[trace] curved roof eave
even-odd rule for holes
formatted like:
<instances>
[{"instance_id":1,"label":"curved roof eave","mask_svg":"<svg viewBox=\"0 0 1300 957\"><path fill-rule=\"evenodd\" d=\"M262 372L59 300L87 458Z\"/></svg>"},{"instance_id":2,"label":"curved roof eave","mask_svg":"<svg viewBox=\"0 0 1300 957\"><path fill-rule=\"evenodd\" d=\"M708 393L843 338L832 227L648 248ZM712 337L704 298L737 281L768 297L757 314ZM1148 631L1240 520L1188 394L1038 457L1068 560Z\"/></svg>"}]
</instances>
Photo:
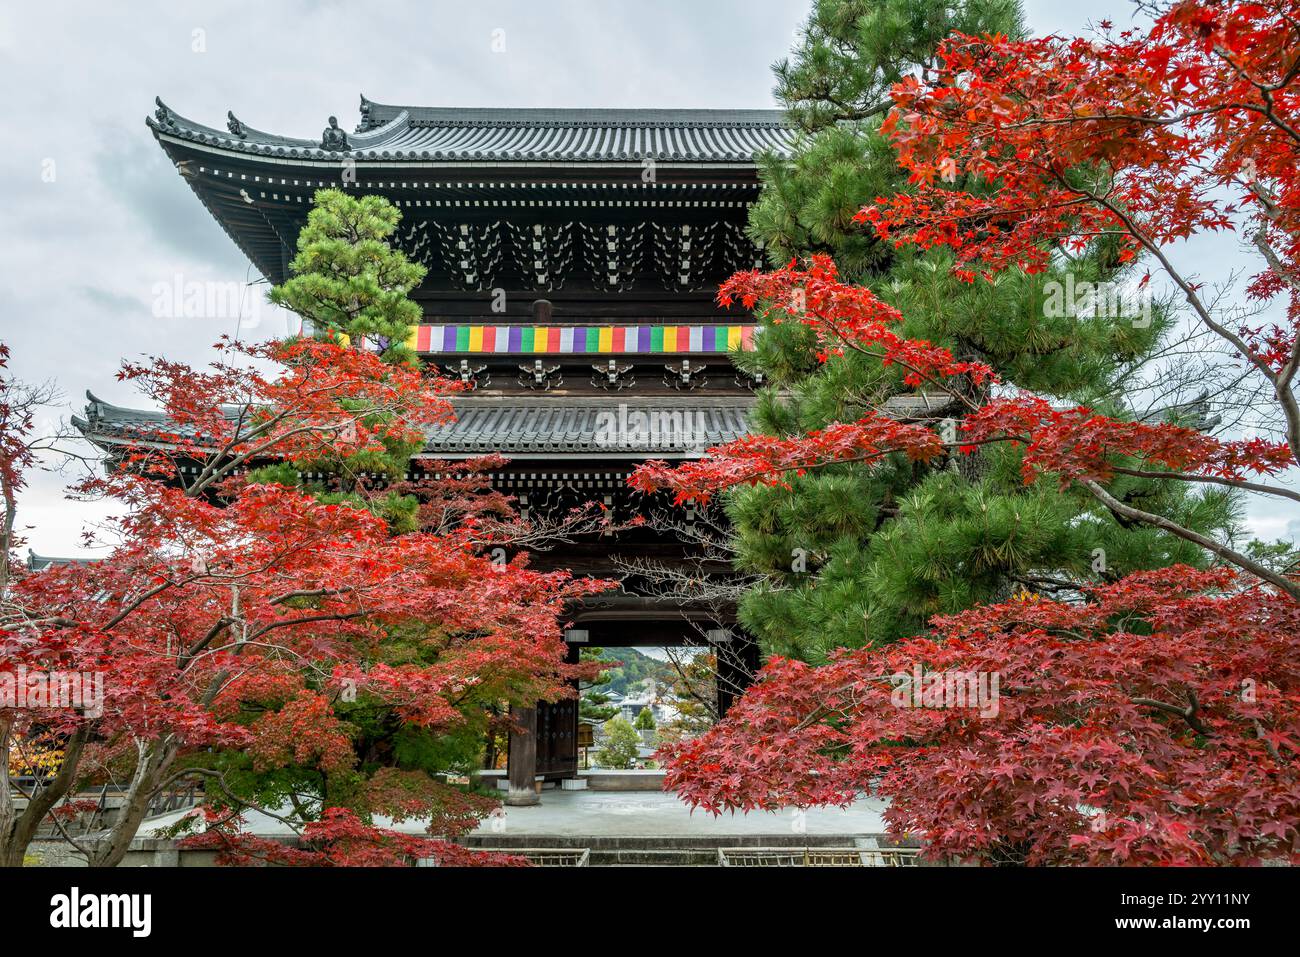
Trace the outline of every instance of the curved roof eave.
<instances>
[{"instance_id":1,"label":"curved roof eave","mask_svg":"<svg viewBox=\"0 0 1300 957\"><path fill-rule=\"evenodd\" d=\"M362 101L363 124L348 135L346 149L325 149L322 141L276 135L248 126L230 113L227 131L201 124L173 111L159 97L154 114L145 120L156 136L207 151L247 156L257 161L309 165L335 165L344 160L401 167L563 163L589 165L639 165L648 160L667 165L752 167L757 153L788 150L795 134L777 110L648 110L397 107ZM545 149L536 149L539 130L544 131Z\"/></svg>"}]
</instances>

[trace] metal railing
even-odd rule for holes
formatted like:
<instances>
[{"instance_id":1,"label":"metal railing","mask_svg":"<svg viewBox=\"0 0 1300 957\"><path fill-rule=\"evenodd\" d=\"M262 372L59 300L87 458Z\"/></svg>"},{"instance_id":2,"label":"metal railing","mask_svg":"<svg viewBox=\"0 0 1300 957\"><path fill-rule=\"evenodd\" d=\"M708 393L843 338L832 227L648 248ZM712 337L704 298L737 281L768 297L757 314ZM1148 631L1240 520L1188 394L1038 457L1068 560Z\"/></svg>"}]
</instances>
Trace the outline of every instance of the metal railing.
<instances>
[{"instance_id":1,"label":"metal railing","mask_svg":"<svg viewBox=\"0 0 1300 957\"><path fill-rule=\"evenodd\" d=\"M589 867L590 848L498 848L494 847L488 852L523 857L535 866L552 867Z\"/></svg>"},{"instance_id":2,"label":"metal railing","mask_svg":"<svg viewBox=\"0 0 1300 957\"><path fill-rule=\"evenodd\" d=\"M875 849L847 847L721 847L717 850L719 866L732 867L872 867L917 866L919 862L919 850L914 848L897 848Z\"/></svg>"}]
</instances>

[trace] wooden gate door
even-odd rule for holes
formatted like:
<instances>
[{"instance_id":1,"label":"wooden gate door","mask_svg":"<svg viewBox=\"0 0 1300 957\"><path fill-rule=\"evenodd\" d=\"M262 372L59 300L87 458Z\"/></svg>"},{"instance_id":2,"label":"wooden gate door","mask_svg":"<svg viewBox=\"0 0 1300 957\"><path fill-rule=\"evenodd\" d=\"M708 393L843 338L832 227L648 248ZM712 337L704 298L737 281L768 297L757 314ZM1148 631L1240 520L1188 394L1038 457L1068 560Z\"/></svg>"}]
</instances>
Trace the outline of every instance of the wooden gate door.
<instances>
[{"instance_id":1,"label":"wooden gate door","mask_svg":"<svg viewBox=\"0 0 1300 957\"><path fill-rule=\"evenodd\" d=\"M539 702L537 708L537 774L553 779L577 776L578 756L577 738L578 704L574 698L553 703Z\"/></svg>"}]
</instances>

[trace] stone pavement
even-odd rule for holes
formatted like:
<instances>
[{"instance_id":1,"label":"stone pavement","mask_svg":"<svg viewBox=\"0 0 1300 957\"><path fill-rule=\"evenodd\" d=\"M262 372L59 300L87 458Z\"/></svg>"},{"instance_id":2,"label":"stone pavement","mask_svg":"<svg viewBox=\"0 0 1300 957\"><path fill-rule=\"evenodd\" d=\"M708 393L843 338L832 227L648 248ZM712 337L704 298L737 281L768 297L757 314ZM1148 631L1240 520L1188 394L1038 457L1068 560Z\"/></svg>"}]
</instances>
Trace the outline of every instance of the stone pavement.
<instances>
[{"instance_id":1,"label":"stone pavement","mask_svg":"<svg viewBox=\"0 0 1300 957\"><path fill-rule=\"evenodd\" d=\"M712 815L702 811L693 812L672 793L658 792L544 791L539 805L527 807L507 807L479 825L475 835L499 834L513 836L544 835L598 837L686 837L807 834L814 835L876 835L886 830L881 815L887 803L874 799L862 799L847 809L818 808L798 814L794 811Z\"/></svg>"},{"instance_id":2,"label":"stone pavement","mask_svg":"<svg viewBox=\"0 0 1300 957\"><path fill-rule=\"evenodd\" d=\"M793 811L713 815L700 811L693 812L672 793L645 791L616 792L546 790L537 806L504 808L479 826L474 834L519 837L539 835L597 837L717 837L767 835L878 835L886 830L881 816L886 803L876 799L862 799L847 809L821 808L798 813ZM245 815L248 832L268 837L290 833L287 827L273 818L253 811ZM184 811L148 819L140 829L140 838L150 837L153 830L174 823ZM423 833L423 823L415 820L397 824L378 816L375 824L408 833Z\"/></svg>"}]
</instances>

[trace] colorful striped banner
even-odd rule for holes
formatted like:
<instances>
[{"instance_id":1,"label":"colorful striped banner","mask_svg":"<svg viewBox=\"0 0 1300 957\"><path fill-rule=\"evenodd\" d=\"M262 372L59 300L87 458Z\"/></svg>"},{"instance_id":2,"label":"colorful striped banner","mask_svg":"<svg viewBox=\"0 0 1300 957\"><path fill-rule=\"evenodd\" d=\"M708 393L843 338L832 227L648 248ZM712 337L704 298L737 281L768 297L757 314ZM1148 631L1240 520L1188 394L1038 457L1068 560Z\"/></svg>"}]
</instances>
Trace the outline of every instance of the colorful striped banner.
<instances>
[{"instance_id":1,"label":"colorful striped banner","mask_svg":"<svg viewBox=\"0 0 1300 957\"><path fill-rule=\"evenodd\" d=\"M420 325L407 343L419 353L512 354L562 354L685 353L724 354L732 350L752 351L755 325L523 326L450 325Z\"/></svg>"}]
</instances>

